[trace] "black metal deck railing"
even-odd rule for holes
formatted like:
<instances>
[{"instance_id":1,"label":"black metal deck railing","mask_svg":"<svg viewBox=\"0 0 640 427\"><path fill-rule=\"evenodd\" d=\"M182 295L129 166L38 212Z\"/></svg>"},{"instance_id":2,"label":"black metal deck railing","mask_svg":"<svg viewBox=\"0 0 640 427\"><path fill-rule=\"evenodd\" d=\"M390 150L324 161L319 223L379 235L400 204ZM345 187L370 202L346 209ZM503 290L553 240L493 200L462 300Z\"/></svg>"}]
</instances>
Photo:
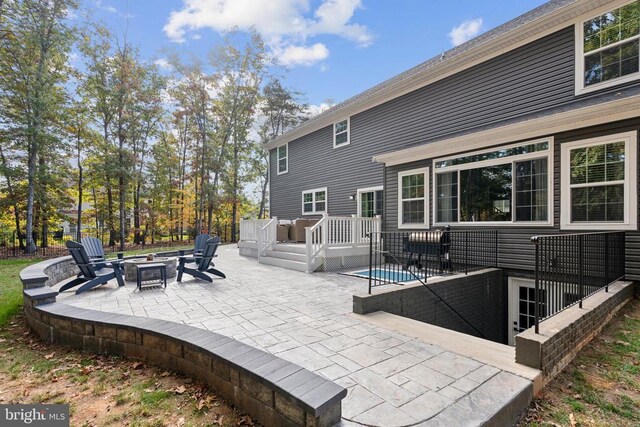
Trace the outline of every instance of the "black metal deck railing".
<instances>
[{"instance_id":1,"label":"black metal deck railing","mask_svg":"<svg viewBox=\"0 0 640 427\"><path fill-rule=\"evenodd\" d=\"M373 287L392 283L399 284L414 281L426 282L428 277L459 272L465 273L489 267L497 267L498 230L452 230L448 227L440 230L430 230L414 232L378 232L370 234L369 269L369 294Z\"/></svg>"},{"instance_id":2,"label":"black metal deck railing","mask_svg":"<svg viewBox=\"0 0 640 427\"><path fill-rule=\"evenodd\" d=\"M553 315L572 305L577 304L582 308L582 303L585 298L604 288L608 292L608 285L625 276L625 232L600 232L591 233L534 236L530 239L535 246L535 277L534 312L535 332L539 333L539 322Z\"/></svg>"}]
</instances>

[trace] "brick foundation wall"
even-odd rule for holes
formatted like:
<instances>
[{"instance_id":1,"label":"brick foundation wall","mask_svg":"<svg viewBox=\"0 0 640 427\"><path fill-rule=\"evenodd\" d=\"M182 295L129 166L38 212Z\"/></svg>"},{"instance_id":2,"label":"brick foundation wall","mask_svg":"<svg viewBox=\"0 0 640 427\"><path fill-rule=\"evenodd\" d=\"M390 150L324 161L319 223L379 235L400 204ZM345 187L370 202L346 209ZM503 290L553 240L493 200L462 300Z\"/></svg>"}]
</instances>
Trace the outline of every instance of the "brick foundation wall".
<instances>
[{"instance_id":1,"label":"brick foundation wall","mask_svg":"<svg viewBox=\"0 0 640 427\"><path fill-rule=\"evenodd\" d=\"M84 309L56 302L57 292L46 285L77 274L69 256L34 264L21 272L24 288L24 313L30 328L46 341L92 353L116 355L141 360L197 378L215 388L218 393L254 417L264 426L332 426L341 420L341 402L347 393L346 389L297 365L228 337L195 327L161 320Z\"/></svg>"},{"instance_id":2,"label":"brick foundation wall","mask_svg":"<svg viewBox=\"0 0 640 427\"><path fill-rule=\"evenodd\" d=\"M543 374L545 383L549 381L558 373L575 357L579 350L589 343L625 304L633 297L634 283L628 282L617 282L609 287L609 292L601 291L584 300L582 310L577 304L540 323L539 328L540 333L536 334L533 328L528 329L515 337L516 343L516 362L541 370Z\"/></svg>"},{"instance_id":3,"label":"brick foundation wall","mask_svg":"<svg viewBox=\"0 0 640 427\"><path fill-rule=\"evenodd\" d=\"M495 342L504 343L506 334L505 325L506 296L504 291L503 272L498 269L490 269L459 276L428 281L428 285L433 290L483 334L485 338ZM480 335L444 304L441 300L420 284L380 292L376 290L374 295L353 295L353 312L359 314L365 314L377 311L383 311L475 336Z\"/></svg>"}]
</instances>

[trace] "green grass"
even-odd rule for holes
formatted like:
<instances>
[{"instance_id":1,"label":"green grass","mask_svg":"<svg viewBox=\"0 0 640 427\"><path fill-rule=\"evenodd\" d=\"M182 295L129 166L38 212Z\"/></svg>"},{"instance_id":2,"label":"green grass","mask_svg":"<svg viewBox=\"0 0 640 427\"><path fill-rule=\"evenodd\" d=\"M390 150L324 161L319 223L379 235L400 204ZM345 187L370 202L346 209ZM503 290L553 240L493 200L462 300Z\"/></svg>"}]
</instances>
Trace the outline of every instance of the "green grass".
<instances>
[{"instance_id":1,"label":"green grass","mask_svg":"<svg viewBox=\"0 0 640 427\"><path fill-rule=\"evenodd\" d=\"M570 365L554 380L545 388L530 410L526 421L520 422L520 426L536 427L540 426L571 425L571 413L577 425L596 426L640 426L640 362L640 300L634 299L628 303L602 333L583 349Z\"/></svg>"},{"instance_id":2,"label":"green grass","mask_svg":"<svg viewBox=\"0 0 640 427\"><path fill-rule=\"evenodd\" d=\"M19 259L0 260L0 327L6 324L11 317L19 311L22 306L22 285L19 278L20 271L31 264L41 261L41 259L34 259L30 258L26 259L19 258Z\"/></svg>"}]
</instances>

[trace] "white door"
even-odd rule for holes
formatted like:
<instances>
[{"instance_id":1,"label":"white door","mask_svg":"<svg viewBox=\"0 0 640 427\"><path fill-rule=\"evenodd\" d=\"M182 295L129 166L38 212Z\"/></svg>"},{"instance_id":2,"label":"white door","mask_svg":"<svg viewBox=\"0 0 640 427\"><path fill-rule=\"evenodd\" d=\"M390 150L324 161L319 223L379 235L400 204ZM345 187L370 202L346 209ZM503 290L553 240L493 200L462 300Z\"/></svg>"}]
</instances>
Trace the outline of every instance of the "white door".
<instances>
[{"instance_id":1,"label":"white door","mask_svg":"<svg viewBox=\"0 0 640 427\"><path fill-rule=\"evenodd\" d=\"M508 329L509 345L515 345L515 336L521 332L535 325L535 281L532 279L516 278L508 278L508 298L509 304ZM540 317L546 317L546 303L542 303L540 309ZM541 289L542 295L542 301L546 301L546 291Z\"/></svg>"}]
</instances>

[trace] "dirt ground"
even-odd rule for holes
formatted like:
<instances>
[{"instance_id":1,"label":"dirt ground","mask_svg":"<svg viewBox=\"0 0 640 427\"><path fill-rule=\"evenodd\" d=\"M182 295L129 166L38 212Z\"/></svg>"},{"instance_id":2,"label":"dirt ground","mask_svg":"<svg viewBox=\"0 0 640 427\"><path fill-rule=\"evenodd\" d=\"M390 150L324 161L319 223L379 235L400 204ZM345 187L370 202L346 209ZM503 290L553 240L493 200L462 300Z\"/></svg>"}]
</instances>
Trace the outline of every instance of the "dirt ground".
<instances>
[{"instance_id":1,"label":"dirt ground","mask_svg":"<svg viewBox=\"0 0 640 427\"><path fill-rule=\"evenodd\" d=\"M40 339L29 331L23 318L19 315L0 331L0 403L70 403L71 426L250 426L257 425L251 417L241 413L205 385L179 375L143 363L115 357L97 356L43 343Z\"/></svg>"},{"instance_id":2,"label":"dirt ground","mask_svg":"<svg viewBox=\"0 0 640 427\"><path fill-rule=\"evenodd\" d=\"M588 345L577 356L541 393L534 401L519 426L594 426L636 427L640 426L640 300L636 299L626 305L612 322Z\"/></svg>"}]
</instances>

